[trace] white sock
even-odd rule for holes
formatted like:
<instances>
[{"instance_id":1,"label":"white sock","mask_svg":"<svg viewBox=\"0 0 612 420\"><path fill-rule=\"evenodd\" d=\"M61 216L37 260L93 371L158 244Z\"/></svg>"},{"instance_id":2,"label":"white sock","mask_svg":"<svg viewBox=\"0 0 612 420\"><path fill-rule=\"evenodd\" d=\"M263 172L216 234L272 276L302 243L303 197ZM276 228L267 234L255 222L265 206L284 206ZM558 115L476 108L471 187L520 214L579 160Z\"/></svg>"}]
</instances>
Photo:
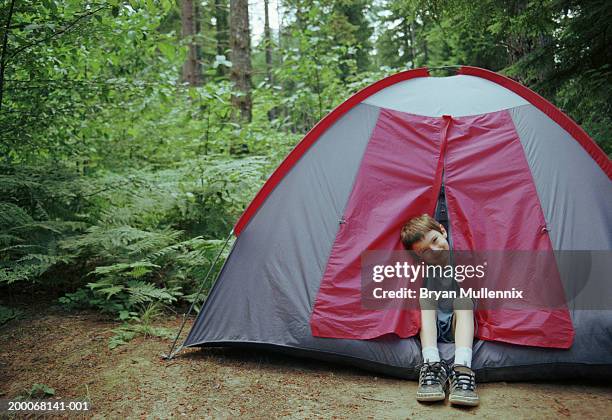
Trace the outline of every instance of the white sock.
<instances>
[{"instance_id":1,"label":"white sock","mask_svg":"<svg viewBox=\"0 0 612 420\"><path fill-rule=\"evenodd\" d=\"M455 354L454 363L459 365L463 365L471 368L472 354L472 348L464 347L456 347Z\"/></svg>"},{"instance_id":2,"label":"white sock","mask_svg":"<svg viewBox=\"0 0 612 420\"><path fill-rule=\"evenodd\" d=\"M440 357L439 352L437 347L427 347L422 349L422 354L424 362L429 362L431 363L440 362Z\"/></svg>"}]
</instances>

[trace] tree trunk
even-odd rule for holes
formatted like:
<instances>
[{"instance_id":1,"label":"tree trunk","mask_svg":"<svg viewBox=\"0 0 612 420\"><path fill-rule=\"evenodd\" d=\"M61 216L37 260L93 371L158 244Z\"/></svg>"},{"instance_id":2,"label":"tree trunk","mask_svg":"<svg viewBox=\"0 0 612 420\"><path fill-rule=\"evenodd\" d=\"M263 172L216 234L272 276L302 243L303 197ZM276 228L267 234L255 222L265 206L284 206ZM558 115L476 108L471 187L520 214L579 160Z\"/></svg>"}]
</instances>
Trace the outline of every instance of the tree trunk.
<instances>
[{"instance_id":1,"label":"tree trunk","mask_svg":"<svg viewBox=\"0 0 612 420\"><path fill-rule=\"evenodd\" d=\"M413 70L416 66L416 53L415 42L416 44L415 37L415 29L414 25L415 25L414 21L409 24L410 39L411 59L411 67Z\"/></svg>"},{"instance_id":2,"label":"tree trunk","mask_svg":"<svg viewBox=\"0 0 612 420\"><path fill-rule=\"evenodd\" d=\"M6 23L5 28L3 35L2 42L2 50L0 58L0 109L2 108L2 104L4 88L4 77L7 55L8 36L10 28L14 6L15 0L11 0Z\"/></svg>"},{"instance_id":3,"label":"tree trunk","mask_svg":"<svg viewBox=\"0 0 612 420\"><path fill-rule=\"evenodd\" d=\"M182 38L187 40L189 48L187 58L184 64L182 73L183 81L188 83L191 86L198 86L202 84L200 57L200 48L196 38L199 33L199 15L198 0L182 0L181 7Z\"/></svg>"},{"instance_id":4,"label":"tree trunk","mask_svg":"<svg viewBox=\"0 0 612 420\"><path fill-rule=\"evenodd\" d=\"M279 52L277 56L278 58L280 67L282 68L284 64L283 53L283 27L284 15L281 11L281 1L279 0L277 2L277 14L279 23L278 32L278 50ZM284 119L284 118L288 117L289 113L288 108L286 104L282 104L280 107L276 107L276 115L277 115ZM279 82L281 83L282 91L286 91L286 83L282 80ZM289 134L289 125L284 123L285 132Z\"/></svg>"},{"instance_id":5,"label":"tree trunk","mask_svg":"<svg viewBox=\"0 0 612 420\"><path fill-rule=\"evenodd\" d=\"M248 0L230 0L230 36L231 58L232 65L231 70L231 79L234 83L235 88L240 94L232 96L232 102L235 108L239 111L240 120L250 122L252 118L251 83L251 73L250 40L248 8Z\"/></svg>"},{"instance_id":6,"label":"tree trunk","mask_svg":"<svg viewBox=\"0 0 612 420\"><path fill-rule=\"evenodd\" d=\"M278 27L278 50L282 52L282 32L284 15L281 12L280 0L277 1L277 5ZM283 63L283 54L281 53L282 54L278 54L278 58L281 64Z\"/></svg>"},{"instance_id":7,"label":"tree trunk","mask_svg":"<svg viewBox=\"0 0 612 420\"><path fill-rule=\"evenodd\" d=\"M310 112L304 112L304 106L298 110L298 114L294 116L292 124L292 133L303 132L309 124L306 120ZM303 5L301 0L296 0L295 5L295 11L296 21L297 27L300 33L303 33L305 28L305 21L304 16ZM300 40L298 43L298 53L301 61L304 59L305 53L302 49L302 44Z\"/></svg>"},{"instance_id":8,"label":"tree trunk","mask_svg":"<svg viewBox=\"0 0 612 420\"><path fill-rule=\"evenodd\" d=\"M271 86L273 82L272 67L272 44L270 27L269 20L269 0L264 0L265 15L264 30L265 54L266 69L267 73L268 82Z\"/></svg>"},{"instance_id":9,"label":"tree trunk","mask_svg":"<svg viewBox=\"0 0 612 420\"><path fill-rule=\"evenodd\" d=\"M272 90L274 83L272 69L272 43L270 27L269 20L269 0L264 0L264 9L265 14L264 31L265 58L268 83ZM271 122L275 117L275 109L273 108L268 111L268 118Z\"/></svg>"},{"instance_id":10,"label":"tree trunk","mask_svg":"<svg viewBox=\"0 0 612 420\"><path fill-rule=\"evenodd\" d=\"M510 64L515 64L531 51L532 47L529 38L521 33L510 33L507 38L508 52L508 57ZM517 0L514 4L510 11L511 17L517 17L521 15L527 6L527 0Z\"/></svg>"},{"instance_id":11,"label":"tree trunk","mask_svg":"<svg viewBox=\"0 0 612 420\"><path fill-rule=\"evenodd\" d=\"M229 46L228 37L229 28L228 17L227 4L226 0L215 0L214 4L215 10L214 9L215 23L215 36L217 45L216 52L217 50L217 55L227 56ZM217 73L219 76L223 76L227 74L227 67L220 64L217 68Z\"/></svg>"},{"instance_id":12,"label":"tree trunk","mask_svg":"<svg viewBox=\"0 0 612 420\"><path fill-rule=\"evenodd\" d=\"M304 28L304 16L303 5L301 1L302 0L296 0L295 4L296 12L295 11L297 26L301 32Z\"/></svg>"},{"instance_id":13,"label":"tree trunk","mask_svg":"<svg viewBox=\"0 0 612 420\"><path fill-rule=\"evenodd\" d=\"M535 72L530 71L525 65L519 67L520 73L514 77L521 83L529 86L546 81L549 76L549 72L553 70L555 65L553 49L554 45L554 39L552 34L541 33L538 35L525 35L520 32L515 32L508 35L506 42L508 53L508 59L510 64L516 64L532 53L538 53L542 55L539 64L534 69L532 64L525 63L529 67L535 70ZM529 4L529 0L517 0L509 11L510 15L515 18L520 18L525 14Z\"/></svg>"},{"instance_id":14,"label":"tree trunk","mask_svg":"<svg viewBox=\"0 0 612 420\"><path fill-rule=\"evenodd\" d=\"M410 61L410 68L414 68L413 57L410 57L411 54L411 46L409 45L410 35L409 26L406 18L403 18L402 23L402 27L404 46L404 58L408 67L408 61ZM411 60L408 60L409 56Z\"/></svg>"}]
</instances>

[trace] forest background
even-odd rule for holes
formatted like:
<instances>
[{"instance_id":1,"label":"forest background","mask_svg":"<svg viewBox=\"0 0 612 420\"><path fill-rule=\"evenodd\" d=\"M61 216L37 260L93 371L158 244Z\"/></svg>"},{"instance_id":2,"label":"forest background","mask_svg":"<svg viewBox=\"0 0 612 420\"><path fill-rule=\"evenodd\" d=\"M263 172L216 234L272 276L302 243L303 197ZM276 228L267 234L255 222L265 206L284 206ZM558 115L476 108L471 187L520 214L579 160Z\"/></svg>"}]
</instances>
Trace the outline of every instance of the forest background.
<instances>
[{"instance_id":1,"label":"forest background","mask_svg":"<svg viewBox=\"0 0 612 420\"><path fill-rule=\"evenodd\" d=\"M359 89L395 72L423 66L472 65L500 72L534 89L577 121L608 155L612 154L610 85L612 73L612 4L605 0L582 1L566 0L373 0L178 0L83 1L69 0L2 0L0 14L0 324L19 315L19 310L5 303L25 294L52 298L67 309L93 308L123 322L108 346L117 347L140 333L171 337L171 333L150 322L168 310L179 310L194 301L199 286L239 215L278 164L316 122ZM223 257L213 268L213 276L221 267ZM204 296L212 284L204 284Z\"/></svg>"}]
</instances>

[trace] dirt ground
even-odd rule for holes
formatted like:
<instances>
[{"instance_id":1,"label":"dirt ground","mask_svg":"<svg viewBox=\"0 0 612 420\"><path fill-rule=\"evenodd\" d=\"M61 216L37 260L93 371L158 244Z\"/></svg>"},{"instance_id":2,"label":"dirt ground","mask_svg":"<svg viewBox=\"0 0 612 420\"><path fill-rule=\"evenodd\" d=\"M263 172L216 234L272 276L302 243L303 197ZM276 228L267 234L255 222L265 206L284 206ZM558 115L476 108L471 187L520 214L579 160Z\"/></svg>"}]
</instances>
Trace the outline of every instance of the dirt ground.
<instances>
[{"instance_id":1,"label":"dirt ground","mask_svg":"<svg viewBox=\"0 0 612 420\"><path fill-rule=\"evenodd\" d=\"M161 360L160 355L168 350L169 340L140 337L123 346L109 351L108 339L119 324L105 320L95 313L67 313L58 308L47 305L42 307L30 308L22 318L10 321L0 328L0 398L9 399L22 394L36 383L43 383L55 389L55 397L65 399L89 399L93 408L85 418L233 418L239 416L249 418L372 418L388 419L425 418L454 418L459 415L488 418L558 418L562 417L601 418L612 415L612 385L559 383L502 383L480 384L481 406L471 409L457 409L445 404L423 405L415 401L416 382L383 377L361 370L261 351L230 349L187 350L171 362ZM162 324L174 328L180 323L178 317Z\"/></svg>"}]
</instances>

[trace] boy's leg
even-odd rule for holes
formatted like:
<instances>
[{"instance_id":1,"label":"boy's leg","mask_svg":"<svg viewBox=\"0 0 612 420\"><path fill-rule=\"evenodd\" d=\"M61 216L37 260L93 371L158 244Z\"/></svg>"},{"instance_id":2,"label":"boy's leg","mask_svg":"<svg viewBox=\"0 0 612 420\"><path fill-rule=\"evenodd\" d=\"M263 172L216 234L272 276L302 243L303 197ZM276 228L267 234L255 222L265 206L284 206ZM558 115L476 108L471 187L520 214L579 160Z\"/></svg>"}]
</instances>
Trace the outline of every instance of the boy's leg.
<instances>
[{"instance_id":1,"label":"boy's leg","mask_svg":"<svg viewBox=\"0 0 612 420\"><path fill-rule=\"evenodd\" d=\"M453 302L454 308L454 317L453 321L454 325L455 353L455 364L471 367L472 355L472 350L474 335L474 323L473 302L469 299L457 299Z\"/></svg>"},{"instance_id":2,"label":"boy's leg","mask_svg":"<svg viewBox=\"0 0 612 420\"><path fill-rule=\"evenodd\" d=\"M455 323L454 327L455 345L455 359L450 374L450 388L449 403L460 405L475 406L479 404L479 398L476 390L475 373L471 370L472 352L472 348L474 336L474 323L473 302L469 299L459 299L454 302L454 309Z\"/></svg>"},{"instance_id":3,"label":"boy's leg","mask_svg":"<svg viewBox=\"0 0 612 420\"><path fill-rule=\"evenodd\" d=\"M422 348L423 362L419 374L419 384L416 397L418 401L442 401L446 398L445 387L448 375L448 369L445 363L440 360L439 352L437 346L437 323L436 302L431 303L424 299L420 301L421 305L421 327L420 336Z\"/></svg>"},{"instance_id":4,"label":"boy's leg","mask_svg":"<svg viewBox=\"0 0 612 420\"><path fill-rule=\"evenodd\" d=\"M421 315L421 323L420 338L423 358L424 362L440 362L440 358L437 343L437 336L436 301L429 299L420 299Z\"/></svg>"}]
</instances>

